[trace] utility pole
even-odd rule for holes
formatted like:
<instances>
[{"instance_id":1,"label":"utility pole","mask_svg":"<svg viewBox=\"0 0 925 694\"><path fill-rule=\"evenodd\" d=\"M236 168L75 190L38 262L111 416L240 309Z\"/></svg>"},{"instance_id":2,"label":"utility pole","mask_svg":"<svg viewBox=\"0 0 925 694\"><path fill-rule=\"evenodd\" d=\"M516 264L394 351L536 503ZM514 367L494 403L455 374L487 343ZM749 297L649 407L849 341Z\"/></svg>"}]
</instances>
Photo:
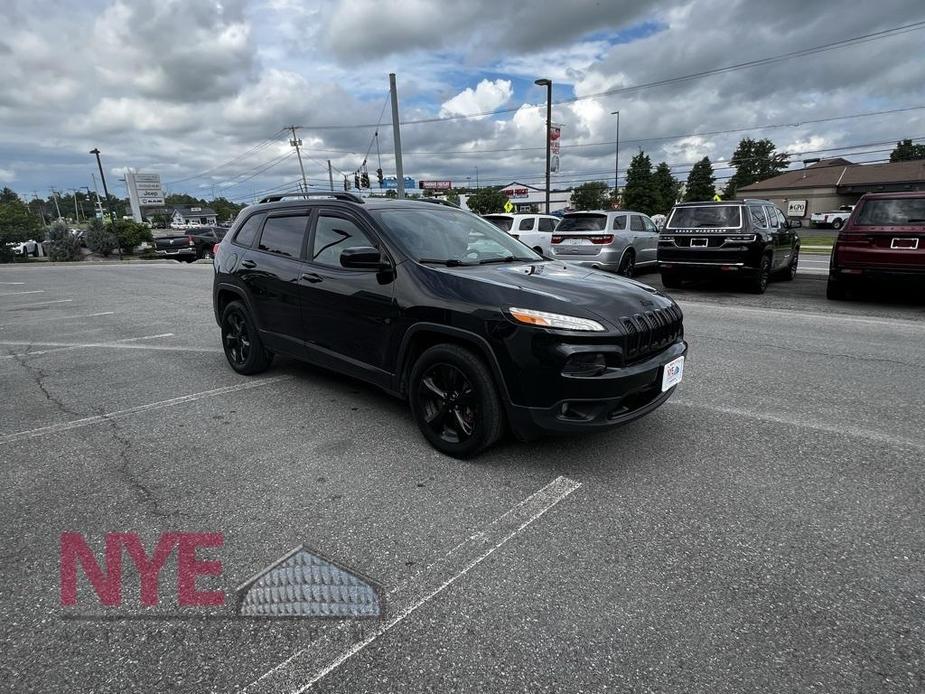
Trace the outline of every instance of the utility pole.
<instances>
[{"instance_id":1,"label":"utility pole","mask_svg":"<svg viewBox=\"0 0 925 694\"><path fill-rule=\"evenodd\" d=\"M290 140L290 145L295 147L301 172L303 192L308 193L308 186L300 149L303 141L296 136L296 126L290 126L292 137Z\"/></svg>"},{"instance_id":2,"label":"utility pole","mask_svg":"<svg viewBox=\"0 0 925 694\"><path fill-rule=\"evenodd\" d=\"M479 187L479 171L477 166L475 168L475 172L476 184L477 192L480 188Z\"/></svg>"},{"instance_id":3,"label":"utility pole","mask_svg":"<svg viewBox=\"0 0 925 694\"><path fill-rule=\"evenodd\" d=\"M58 202L58 198L57 193L54 188L49 188L52 194L52 198L55 204L56 211L58 220L62 219Z\"/></svg>"},{"instance_id":4,"label":"utility pole","mask_svg":"<svg viewBox=\"0 0 925 694\"><path fill-rule=\"evenodd\" d=\"M391 104L394 143L396 164L397 186L397 197L402 200L405 197L404 192L404 182L399 120L399 111L397 90L395 73L390 73L389 77Z\"/></svg>"},{"instance_id":5,"label":"utility pole","mask_svg":"<svg viewBox=\"0 0 925 694\"><path fill-rule=\"evenodd\" d=\"M614 199L618 194L619 189L618 187L619 165L619 135L620 115L620 111L615 111L610 113L612 115L616 115L616 136L615 159L615 176Z\"/></svg>"},{"instance_id":6,"label":"utility pole","mask_svg":"<svg viewBox=\"0 0 925 694\"><path fill-rule=\"evenodd\" d=\"M75 215L77 225L80 223L79 211L77 199L77 189L70 189L74 197Z\"/></svg>"},{"instance_id":7,"label":"utility pole","mask_svg":"<svg viewBox=\"0 0 925 694\"><path fill-rule=\"evenodd\" d=\"M99 194L96 180L95 173L91 172L91 176L93 185L94 192L96 196L96 213L97 211L101 220L103 215L103 210ZM88 196L89 194L89 188L88 190Z\"/></svg>"},{"instance_id":8,"label":"utility pole","mask_svg":"<svg viewBox=\"0 0 925 694\"><path fill-rule=\"evenodd\" d=\"M547 87L546 120L545 138L546 142L546 159L545 182L545 211L548 215L550 211L550 179L551 149L550 134L551 130L552 96L552 80L543 78L535 80L535 84L539 86L543 86Z\"/></svg>"},{"instance_id":9,"label":"utility pole","mask_svg":"<svg viewBox=\"0 0 925 694\"><path fill-rule=\"evenodd\" d=\"M107 209L110 217L111 223L115 223L115 218L102 166L100 156L100 151L97 147L89 151L90 153L95 155L98 166L99 172L101 176L101 180L104 191L104 195L107 202ZM121 249L120 251L120 260L121 258Z\"/></svg>"},{"instance_id":10,"label":"utility pole","mask_svg":"<svg viewBox=\"0 0 925 694\"><path fill-rule=\"evenodd\" d=\"M330 188L331 192L334 192L334 184L332 164L330 159L326 161L328 166L329 178Z\"/></svg>"}]
</instances>

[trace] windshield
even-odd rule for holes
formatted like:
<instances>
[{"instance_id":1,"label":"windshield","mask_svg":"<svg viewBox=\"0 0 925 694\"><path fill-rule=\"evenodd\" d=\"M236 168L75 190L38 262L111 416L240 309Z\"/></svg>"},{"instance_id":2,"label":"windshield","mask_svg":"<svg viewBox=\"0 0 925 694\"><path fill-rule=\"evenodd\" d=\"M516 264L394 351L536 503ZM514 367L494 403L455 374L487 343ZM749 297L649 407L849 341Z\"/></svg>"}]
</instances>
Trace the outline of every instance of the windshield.
<instances>
[{"instance_id":1,"label":"windshield","mask_svg":"<svg viewBox=\"0 0 925 694\"><path fill-rule=\"evenodd\" d=\"M899 198L895 199L873 199L865 202L858 216L856 224L863 226L890 226L913 225L925 225L925 198Z\"/></svg>"},{"instance_id":2,"label":"windshield","mask_svg":"<svg viewBox=\"0 0 925 694\"><path fill-rule=\"evenodd\" d=\"M556 229L557 232L576 231L600 231L606 229L607 216L598 214L586 214L582 215L568 215L563 217Z\"/></svg>"},{"instance_id":3,"label":"windshield","mask_svg":"<svg viewBox=\"0 0 925 694\"><path fill-rule=\"evenodd\" d=\"M544 259L529 248L492 224L472 213L446 208L428 209L388 209L372 213L406 254L420 262L444 263L451 265L470 265L494 262L527 261L536 262Z\"/></svg>"},{"instance_id":4,"label":"windshield","mask_svg":"<svg viewBox=\"0 0 925 694\"><path fill-rule=\"evenodd\" d=\"M668 228L702 228L706 227L721 228L741 228L741 208L736 205L710 205L701 207L677 207L673 210L667 225Z\"/></svg>"},{"instance_id":5,"label":"windshield","mask_svg":"<svg viewBox=\"0 0 925 694\"><path fill-rule=\"evenodd\" d=\"M511 231L513 224L513 218L509 217L495 216L485 216L484 219L485 219L504 231Z\"/></svg>"}]
</instances>

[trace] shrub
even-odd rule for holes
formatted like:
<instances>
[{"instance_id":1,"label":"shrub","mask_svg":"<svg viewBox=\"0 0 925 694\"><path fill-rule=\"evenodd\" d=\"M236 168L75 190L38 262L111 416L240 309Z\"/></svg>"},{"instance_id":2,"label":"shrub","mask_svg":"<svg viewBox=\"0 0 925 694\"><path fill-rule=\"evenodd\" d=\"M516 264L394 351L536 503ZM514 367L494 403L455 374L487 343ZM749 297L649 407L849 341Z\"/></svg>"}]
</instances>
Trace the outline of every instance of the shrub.
<instances>
[{"instance_id":1,"label":"shrub","mask_svg":"<svg viewBox=\"0 0 925 694\"><path fill-rule=\"evenodd\" d=\"M47 240L45 244L45 249L50 261L60 262L77 261L82 259L80 241L67 227L64 223L59 221L52 224L47 234Z\"/></svg>"},{"instance_id":2,"label":"shrub","mask_svg":"<svg viewBox=\"0 0 925 694\"><path fill-rule=\"evenodd\" d=\"M108 229L100 219L95 218L90 221L85 237L86 243L90 251L104 257L109 257L118 246L118 241L114 233Z\"/></svg>"},{"instance_id":3,"label":"shrub","mask_svg":"<svg viewBox=\"0 0 925 694\"><path fill-rule=\"evenodd\" d=\"M112 230L116 237L119 246L124 254L132 254L135 248L143 242L149 242L153 241L153 237L149 228L145 225L129 220L117 220L113 225Z\"/></svg>"}]
</instances>

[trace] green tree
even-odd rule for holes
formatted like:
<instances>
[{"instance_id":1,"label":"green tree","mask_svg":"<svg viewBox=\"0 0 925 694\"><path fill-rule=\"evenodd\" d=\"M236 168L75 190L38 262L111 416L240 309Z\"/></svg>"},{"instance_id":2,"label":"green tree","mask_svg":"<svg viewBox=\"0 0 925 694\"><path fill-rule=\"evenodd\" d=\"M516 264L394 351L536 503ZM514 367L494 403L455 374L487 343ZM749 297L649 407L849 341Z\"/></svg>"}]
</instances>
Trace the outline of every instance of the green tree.
<instances>
[{"instance_id":1,"label":"green tree","mask_svg":"<svg viewBox=\"0 0 925 694\"><path fill-rule=\"evenodd\" d=\"M89 223L85 238L88 249L92 252L105 257L109 257L118 246L118 241L115 235L100 219L92 218Z\"/></svg>"},{"instance_id":2,"label":"green tree","mask_svg":"<svg viewBox=\"0 0 925 694\"><path fill-rule=\"evenodd\" d=\"M228 200L224 197L219 197L211 201L206 205L216 210L217 219L221 222L233 220L237 215L246 205L238 204Z\"/></svg>"},{"instance_id":3,"label":"green tree","mask_svg":"<svg viewBox=\"0 0 925 694\"><path fill-rule=\"evenodd\" d=\"M670 166L664 162L660 162L655 170L652 179L652 183L656 196L656 208L654 213L667 215L677 200L680 187L679 181L672 174Z\"/></svg>"},{"instance_id":4,"label":"green tree","mask_svg":"<svg viewBox=\"0 0 925 694\"><path fill-rule=\"evenodd\" d=\"M892 162L918 160L925 159L925 144L913 144L912 139L906 139L899 142L891 153L890 158L891 163Z\"/></svg>"},{"instance_id":5,"label":"green tree","mask_svg":"<svg viewBox=\"0 0 925 694\"><path fill-rule=\"evenodd\" d=\"M128 220L118 219L112 227L112 231L115 235L119 246L123 254L132 254L135 248L143 242L151 242L153 239L151 231L147 225Z\"/></svg>"},{"instance_id":6,"label":"green tree","mask_svg":"<svg viewBox=\"0 0 925 694\"><path fill-rule=\"evenodd\" d=\"M688 202L695 201L708 201L712 200L716 193L715 186L715 176L713 170L712 164L709 157L704 157L694 165L688 175L684 193L684 201Z\"/></svg>"},{"instance_id":7,"label":"green tree","mask_svg":"<svg viewBox=\"0 0 925 694\"><path fill-rule=\"evenodd\" d=\"M19 197L16 193L5 186L0 193L0 262L10 262L14 259L12 250L7 244L19 243L42 236L42 224L39 217L31 213L30 209Z\"/></svg>"},{"instance_id":8,"label":"green tree","mask_svg":"<svg viewBox=\"0 0 925 694\"><path fill-rule=\"evenodd\" d=\"M478 214L486 214L502 212L504 205L507 201L506 196L497 188L482 188L468 197L466 203L469 209Z\"/></svg>"},{"instance_id":9,"label":"green tree","mask_svg":"<svg viewBox=\"0 0 925 694\"><path fill-rule=\"evenodd\" d=\"M650 159L641 149L631 160L626 176L626 183L622 192L622 200L624 209L650 214L656 214L658 201L653 184L653 173Z\"/></svg>"},{"instance_id":10,"label":"green tree","mask_svg":"<svg viewBox=\"0 0 925 694\"><path fill-rule=\"evenodd\" d=\"M451 203L458 206L460 204L460 200L458 192L454 191L449 191L446 195L446 200Z\"/></svg>"},{"instance_id":11,"label":"green tree","mask_svg":"<svg viewBox=\"0 0 925 694\"><path fill-rule=\"evenodd\" d=\"M598 210L610 208L610 198L608 186L605 182L599 181L582 183L574 189L571 196L571 207L577 210Z\"/></svg>"},{"instance_id":12,"label":"green tree","mask_svg":"<svg viewBox=\"0 0 925 694\"><path fill-rule=\"evenodd\" d=\"M738 189L756 182L762 181L777 175L786 170L789 164L789 155L776 152L776 145L769 139L754 140L746 136L741 141L730 159L730 163L736 170L735 174L731 177L723 191L723 199L733 199Z\"/></svg>"},{"instance_id":13,"label":"green tree","mask_svg":"<svg viewBox=\"0 0 925 694\"><path fill-rule=\"evenodd\" d=\"M53 223L48 232L45 248L50 261L59 262L77 261L82 259L80 241L68 228L64 222L58 221Z\"/></svg>"}]
</instances>

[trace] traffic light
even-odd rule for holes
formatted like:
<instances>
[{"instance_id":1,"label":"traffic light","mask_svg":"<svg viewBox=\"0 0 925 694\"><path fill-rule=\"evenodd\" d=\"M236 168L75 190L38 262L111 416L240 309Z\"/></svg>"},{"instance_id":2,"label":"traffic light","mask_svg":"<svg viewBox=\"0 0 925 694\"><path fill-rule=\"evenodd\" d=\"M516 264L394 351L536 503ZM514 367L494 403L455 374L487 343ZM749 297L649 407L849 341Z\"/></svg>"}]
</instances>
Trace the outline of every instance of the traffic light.
<instances>
[{"instance_id":1,"label":"traffic light","mask_svg":"<svg viewBox=\"0 0 925 694\"><path fill-rule=\"evenodd\" d=\"M367 172L363 172L361 176L361 183L363 188L370 189L370 181L369 176Z\"/></svg>"},{"instance_id":2,"label":"traffic light","mask_svg":"<svg viewBox=\"0 0 925 694\"><path fill-rule=\"evenodd\" d=\"M354 176L354 184L355 188L359 190L361 187L360 178L359 173L355 173Z\"/></svg>"},{"instance_id":3,"label":"traffic light","mask_svg":"<svg viewBox=\"0 0 925 694\"><path fill-rule=\"evenodd\" d=\"M378 180L379 186L381 189L383 182L384 178L382 169L381 168L377 168L376 172Z\"/></svg>"}]
</instances>

